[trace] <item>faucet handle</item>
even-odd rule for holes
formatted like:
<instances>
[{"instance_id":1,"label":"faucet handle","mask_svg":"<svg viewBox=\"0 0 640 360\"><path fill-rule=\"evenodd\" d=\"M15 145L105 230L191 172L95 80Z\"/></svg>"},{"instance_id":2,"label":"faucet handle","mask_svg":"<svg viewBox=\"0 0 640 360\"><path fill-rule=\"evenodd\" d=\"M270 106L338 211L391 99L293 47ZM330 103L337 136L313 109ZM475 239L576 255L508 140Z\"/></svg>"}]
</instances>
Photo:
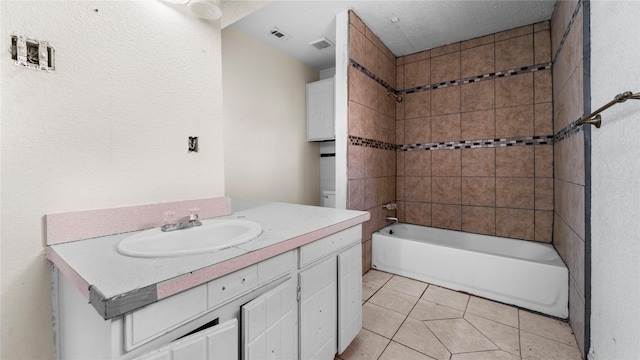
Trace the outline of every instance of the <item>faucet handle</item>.
<instances>
[{"instance_id":1,"label":"faucet handle","mask_svg":"<svg viewBox=\"0 0 640 360\"><path fill-rule=\"evenodd\" d=\"M190 220L194 221L199 219L199 217L198 213L200 210L199 208L195 207L189 209L190 213Z\"/></svg>"},{"instance_id":2,"label":"faucet handle","mask_svg":"<svg viewBox=\"0 0 640 360\"><path fill-rule=\"evenodd\" d=\"M175 224L174 215L175 217L175 212L173 211L165 211L163 215L163 224L166 225L173 225Z\"/></svg>"}]
</instances>

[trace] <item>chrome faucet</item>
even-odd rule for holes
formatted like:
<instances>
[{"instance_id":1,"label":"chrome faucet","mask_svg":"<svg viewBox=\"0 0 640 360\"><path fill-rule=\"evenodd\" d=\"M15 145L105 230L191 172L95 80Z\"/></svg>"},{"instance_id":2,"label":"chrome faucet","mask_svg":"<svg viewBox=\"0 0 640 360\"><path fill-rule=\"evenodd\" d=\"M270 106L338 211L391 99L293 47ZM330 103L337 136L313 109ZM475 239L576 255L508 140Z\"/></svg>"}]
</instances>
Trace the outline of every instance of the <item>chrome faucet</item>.
<instances>
[{"instance_id":1,"label":"chrome faucet","mask_svg":"<svg viewBox=\"0 0 640 360\"><path fill-rule=\"evenodd\" d=\"M388 221L393 221L393 223L397 223L398 222L398 218L396 217L389 217L389 216L385 218L387 222Z\"/></svg>"},{"instance_id":2,"label":"chrome faucet","mask_svg":"<svg viewBox=\"0 0 640 360\"><path fill-rule=\"evenodd\" d=\"M190 209L191 214L180 219L176 222L172 221L174 213L170 211L165 213L165 224L161 226L161 231L166 232L185 229L193 227L203 225L199 219L197 212L199 209Z\"/></svg>"}]
</instances>

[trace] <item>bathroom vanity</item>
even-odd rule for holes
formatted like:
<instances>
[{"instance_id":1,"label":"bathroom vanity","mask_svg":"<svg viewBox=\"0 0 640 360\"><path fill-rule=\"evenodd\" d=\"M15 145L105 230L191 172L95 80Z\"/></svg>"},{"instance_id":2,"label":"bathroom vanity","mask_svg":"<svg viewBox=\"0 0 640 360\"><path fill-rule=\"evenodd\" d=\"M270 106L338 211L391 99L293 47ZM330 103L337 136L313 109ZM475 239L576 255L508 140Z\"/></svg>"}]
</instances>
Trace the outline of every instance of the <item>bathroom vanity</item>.
<instances>
[{"instance_id":1,"label":"bathroom vanity","mask_svg":"<svg viewBox=\"0 0 640 360\"><path fill-rule=\"evenodd\" d=\"M262 225L262 234L252 241L226 249L202 254L156 258L141 258L121 255L116 251L117 244L132 233L117 234L48 246L47 256L52 262L52 292L57 359L333 359L335 352L342 353L360 330L362 321L361 268L361 223L369 219L369 213L286 204L233 201L232 214L222 218L252 220Z\"/></svg>"}]
</instances>

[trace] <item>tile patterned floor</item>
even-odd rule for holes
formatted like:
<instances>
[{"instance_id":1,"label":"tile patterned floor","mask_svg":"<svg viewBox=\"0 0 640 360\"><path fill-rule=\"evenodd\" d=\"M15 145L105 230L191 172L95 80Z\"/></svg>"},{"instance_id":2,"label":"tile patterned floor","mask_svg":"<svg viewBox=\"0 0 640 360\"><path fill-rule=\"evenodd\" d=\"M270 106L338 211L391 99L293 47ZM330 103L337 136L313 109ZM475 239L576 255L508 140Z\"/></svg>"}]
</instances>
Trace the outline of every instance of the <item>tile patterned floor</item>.
<instances>
[{"instance_id":1,"label":"tile patterned floor","mask_svg":"<svg viewBox=\"0 0 640 360\"><path fill-rule=\"evenodd\" d=\"M567 323L492 301L376 270L371 270L363 276L363 329L345 352L335 360L486 360L521 360L538 359L543 360L582 359L573 335Z\"/></svg>"}]
</instances>

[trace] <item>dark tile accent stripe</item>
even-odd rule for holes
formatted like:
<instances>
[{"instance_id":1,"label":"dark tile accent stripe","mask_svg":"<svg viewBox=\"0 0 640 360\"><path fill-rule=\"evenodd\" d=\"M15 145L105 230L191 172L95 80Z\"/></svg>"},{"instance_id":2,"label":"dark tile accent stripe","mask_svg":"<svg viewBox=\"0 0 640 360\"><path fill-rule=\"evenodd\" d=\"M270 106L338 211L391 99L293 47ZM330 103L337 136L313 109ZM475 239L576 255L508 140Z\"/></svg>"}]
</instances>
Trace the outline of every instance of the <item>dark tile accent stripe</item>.
<instances>
[{"instance_id":1,"label":"dark tile accent stripe","mask_svg":"<svg viewBox=\"0 0 640 360\"><path fill-rule=\"evenodd\" d=\"M364 67L352 59L350 59L351 65L384 87L389 91L397 95L402 95L437 89L445 88L451 86L457 86L463 84L467 84L487 80L528 73L544 70L548 70L552 68L552 63L545 63L497 72L469 77L438 83L421 86L403 90L396 90L380 78Z\"/></svg>"},{"instance_id":2,"label":"dark tile accent stripe","mask_svg":"<svg viewBox=\"0 0 640 360\"><path fill-rule=\"evenodd\" d=\"M398 92L392 87L387 83L379 77L369 70L355 61L351 59L350 58L350 62L352 66L360 71L384 87L389 91L397 95L398 95Z\"/></svg>"},{"instance_id":3,"label":"dark tile accent stripe","mask_svg":"<svg viewBox=\"0 0 640 360\"><path fill-rule=\"evenodd\" d=\"M571 123L554 135L554 143L556 143L568 138L578 133L582 130L584 125L578 126L574 125L579 119Z\"/></svg>"},{"instance_id":4,"label":"dark tile accent stripe","mask_svg":"<svg viewBox=\"0 0 640 360\"><path fill-rule=\"evenodd\" d=\"M565 31L558 47L558 49L554 55L552 61L555 65L559 52L560 53L571 29L579 11L582 4L583 0L579 0L574 11ZM584 15L583 13L583 17L584 19Z\"/></svg>"},{"instance_id":5,"label":"dark tile accent stripe","mask_svg":"<svg viewBox=\"0 0 640 360\"><path fill-rule=\"evenodd\" d=\"M350 144L356 146L360 146L369 147L387 150L400 151L417 151L444 150L478 148L489 148L515 146L540 145L552 145L554 142L554 135L548 135L546 136L535 136L507 138L485 139L444 142L430 143L422 143L398 145L370 139L366 139L359 137L349 136Z\"/></svg>"},{"instance_id":6,"label":"dark tile accent stripe","mask_svg":"<svg viewBox=\"0 0 640 360\"><path fill-rule=\"evenodd\" d=\"M367 147L388 150L396 151L398 146L394 144L386 142L370 139L359 137L349 135L349 140L351 145Z\"/></svg>"},{"instance_id":7,"label":"dark tile accent stripe","mask_svg":"<svg viewBox=\"0 0 640 360\"><path fill-rule=\"evenodd\" d=\"M321 159L322 158L327 157L334 157L337 155L334 153L323 153L325 154L320 154Z\"/></svg>"},{"instance_id":8,"label":"dark tile accent stripe","mask_svg":"<svg viewBox=\"0 0 640 360\"><path fill-rule=\"evenodd\" d=\"M544 63L535 65L491 73L453 80L440 83L422 86L398 91L398 94L410 94L429 90L445 88L451 86L455 86L487 80L528 73L551 69L552 65L551 63Z\"/></svg>"}]
</instances>

